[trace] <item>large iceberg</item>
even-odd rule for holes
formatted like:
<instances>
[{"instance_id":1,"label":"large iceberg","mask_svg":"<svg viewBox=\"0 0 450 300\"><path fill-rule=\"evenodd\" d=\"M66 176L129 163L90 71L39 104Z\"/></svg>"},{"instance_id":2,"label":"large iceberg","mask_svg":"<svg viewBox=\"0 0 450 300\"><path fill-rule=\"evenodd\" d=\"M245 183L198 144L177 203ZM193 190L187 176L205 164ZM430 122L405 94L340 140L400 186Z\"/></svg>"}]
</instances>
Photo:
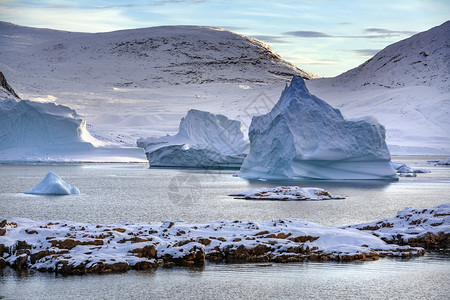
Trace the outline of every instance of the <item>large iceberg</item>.
<instances>
[{"instance_id":1,"label":"large iceberg","mask_svg":"<svg viewBox=\"0 0 450 300\"><path fill-rule=\"evenodd\" d=\"M208 112L191 109L181 121L179 127L179 132L175 135L171 136L169 135L157 138L138 139L137 145L145 150L150 166L167 167L205 167L209 168L236 167L240 166L248 152L249 144L244 140L244 136L241 130L241 122L235 120L231 120L224 116L219 114L216 115Z\"/></svg>"},{"instance_id":2,"label":"large iceberg","mask_svg":"<svg viewBox=\"0 0 450 300\"><path fill-rule=\"evenodd\" d=\"M68 184L61 179L57 174L53 172L49 172L44 179L35 186L25 192L26 194L49 195L68 195L81 193L77 187L73 187Z\"/></svg>"},{"instance_id":3,"label":"large iceberg","mask_svg":"<svg viewBox=\"0 0 450 300\"><path fill-rule=\"evenodd\" d=\"M373 118L368 117L355 120L345 120L339 110L332 107L325 102L309 93L302 78L294 77L291 82L282 93L280 100L268 114L253 117L249 131L250 150L240 169L239 176L247 178L255 178L278 179L286 178L299 179L329 179L333 180L356 179L398 179L390 163L390 154L385 142L385 129Z\"/></svg>"}]
</instances>

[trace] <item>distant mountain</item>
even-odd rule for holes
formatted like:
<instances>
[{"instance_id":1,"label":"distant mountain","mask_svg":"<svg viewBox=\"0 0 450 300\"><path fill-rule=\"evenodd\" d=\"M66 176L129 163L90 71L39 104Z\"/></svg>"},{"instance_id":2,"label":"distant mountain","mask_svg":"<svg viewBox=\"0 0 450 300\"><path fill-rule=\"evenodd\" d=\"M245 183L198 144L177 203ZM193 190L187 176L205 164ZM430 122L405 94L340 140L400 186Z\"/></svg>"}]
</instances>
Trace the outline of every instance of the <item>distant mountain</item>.
<instances>
[{"instance_id":1,"label":"distant mountain","mask_svg":"<svg viewBox=\"0 0 450 300\"><path fill-rule=\"evenodd\" d=\"M434 86L450 91L450 20L441 25L424 32L419 33L409 38L390 45L379 52L373 57L358 67L350 70L334 78L330 83L334 86L343 86L355 88L360 88L366 86L380 86L388 88L395 88L409 86Z\"/></svg>"},{"instance_id":2,"label":"distant mountain","mask_svg":"<svg viewBox=\"0 0 450 300\"><path fill-rule=\"evenodd\" d=\"M346 117L357 117L363 114L375 116L386 128L387 143L392 154L450 154L450 86L450 20L441 25L388 46L363 64L336 77L310 80L307 85L311 92L335 107L340 109Z\"/></svg>"},{"instance_id":3,"label":"distant mountain","mask_svg":"<svg viewBox=\"0 0 450 300\"><path fill-rule=\"evenodd\" d=\"M8 69L8 76L23 85L22 90L32 89L45 92L52 89L55 84L87 86L128 87L142 88L163 85L193 84L214 82L235 83L269 83L287 81L294 75L309 79L317 76L300 69L284 60L267 45L255 39L218 28L195 26L168 26L116 31L104 33L76 33L45 29L29 28L0 21L0 53L2 60L0 65L4 70ZM27 83L15 79L19 76L25 76Z\"/></svg>"}]
</instances>

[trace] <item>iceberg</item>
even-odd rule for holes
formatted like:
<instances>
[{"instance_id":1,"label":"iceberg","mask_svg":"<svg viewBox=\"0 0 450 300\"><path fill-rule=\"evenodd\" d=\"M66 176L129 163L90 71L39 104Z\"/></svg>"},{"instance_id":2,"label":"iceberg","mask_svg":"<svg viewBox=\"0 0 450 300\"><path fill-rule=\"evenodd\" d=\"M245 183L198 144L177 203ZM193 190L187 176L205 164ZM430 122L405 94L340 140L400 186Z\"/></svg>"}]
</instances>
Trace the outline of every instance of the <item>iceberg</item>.
<instances>
[{"instance_id":1,"label":"iceberg","mask_svg":"<svg viewBox=\"0 0 450 300\"><path fill-rule=\"evenodd\" d=\"M42 181L32 188L26 191L25 194L49 195L69 195L80 194L80 190L76 187L72 187L61 179L57 174L53 172L49 172Z\"/></svg>"},{"instance_id":2,"label":"iceberg","mask_svg":"<svg viewBox=\"0 0 450 300\"><path fill-rule=\"evenodd\" d=\"M9 98L0 101L0 151L10 149L17 152L17 149L26 149L44 152L47 150L62 149L83 150L94 148L95 139L89 133L86 128L86 121L73 110L68 107L51 103L42 103L26 100L17 100Z\"/></svg>"},{"instance_id":3,"label":"iceberg","mask_svg":"<svg viewBox=\"0 0 450 300\"><path fill-rule=\"evenodd\" d=\"M331 180L376 179L396 180L398 178L390 163L390 154L385 141L385 129L375 118L369 117L351 120L345 120L340 111L332 107L322 100L309 93L302 78L294 76L291 82L282 93L279 101L268 114L253 117L249 130L250 150L241 167L238 176L246 178L285 179L327 179Z\"/></svg>"},{"instance_id":4,"label":"iceberg","mask_svg":"<svg viewBox=\"0 0 450 300\"><path fill-rule=\"evenodd\" d=\"M231 120L224 116L219 114L216 115L205 111L191 109L181 121L179 127L179 132L172 136L169 135L157 138L138 139L137 143L138 147L144 148L146 153L147 158L151 167L205 167L209 168L236 167L240 166L248 152L249 144L244 139L244 135L241 129L241 122L235 120Z\"/></svg>"}]
</instances>

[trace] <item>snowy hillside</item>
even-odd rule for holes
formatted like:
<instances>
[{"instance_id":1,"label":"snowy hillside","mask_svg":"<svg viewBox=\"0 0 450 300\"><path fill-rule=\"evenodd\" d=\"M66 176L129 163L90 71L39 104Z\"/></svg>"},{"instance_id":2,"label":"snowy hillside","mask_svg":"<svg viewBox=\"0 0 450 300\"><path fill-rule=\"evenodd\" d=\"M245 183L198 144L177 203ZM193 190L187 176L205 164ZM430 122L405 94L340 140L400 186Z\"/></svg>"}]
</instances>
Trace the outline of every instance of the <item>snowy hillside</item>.
<instances>
[{"instance_id":1,"label":"snowy hillside","mask_svg":"<svg viewBox=\"0 0 450 300\"><path fill-rule=\"evenodd\" d=\"M441 25L389 46L358 67L333 78L315 79L306 83L311 92L335 107L340 109L346 117L356 117L362 115L373 115L386 127L387 141L392 154L446 154L450 153L450 86L450 21Z\"/></svg>"},{"instance_id":2,"label":"snowy hillside","mask_svg":"<svg viewBox=\"0 0 450 300\"><path fill-rule=\"evenodd\" d=\"M409 86L432 86L441 88L447 92L450 92L450 21L441 25L424 32L419 33L409 38L393 44L380 51L373 57L358 67L348 71L332 79L330 83L334 86L344 86L356 89L366 86L377 86L389 88L395 88Z\"/></svg>"}]
</instances>

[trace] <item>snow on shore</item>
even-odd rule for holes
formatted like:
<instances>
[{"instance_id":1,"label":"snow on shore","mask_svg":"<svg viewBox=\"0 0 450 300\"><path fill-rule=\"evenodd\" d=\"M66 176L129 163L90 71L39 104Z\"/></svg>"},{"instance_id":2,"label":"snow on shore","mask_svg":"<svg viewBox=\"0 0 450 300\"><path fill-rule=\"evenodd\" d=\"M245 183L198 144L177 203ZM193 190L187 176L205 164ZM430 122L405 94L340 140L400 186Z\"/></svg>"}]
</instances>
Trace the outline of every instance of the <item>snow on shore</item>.
<instances>
[{"instance_id":1,"label":"snow on shore","mask_svg":"<svg viewBox=\"0 0 450 300\"><path fill-rule=\"evenodd\" d=\"M329 261L374 260L384 256L407 257L424 254L424 249L409 245L433 246L426 241L445 241L441 246L448 249L450 204L444 204L428 209L418 209L408 208L400 212L396 217L365 224L342 227L324 227L314 223L298 219L285 219L261 222L241 221L215 221L199 224L176 224L172 222L164 222L160 225L122 223L110 225L81 223L62 221L36 221L19 218L11 218L0 222L0 267L10 266L16 269L27 268L69 274L102 273L107 272L122 272L132 269L144 269L155 268L161 265L202 266L206 261L255 262L260 261L289 262L314 260L319 261ZM389 242L396 242L399 233L402 237L401 242L403 246L386 243L383 239Z\"/></svg>"},{"instance_id":2,"label":"snow on shore","mask_svg":"<svg viewBox=\"0 0 450 300\"><path fill-rule=\"evenodd\" d=\"M280 187L268 188L258 188L236 193L231 194L230 196L234 196L239 199L267 200L316 200L314 201L323 200L340 199L344 199L344 197L338 195L334 196L324 189L311 187L301 188L297 186L278 186Z\"/></svg>"}]
</instances>

